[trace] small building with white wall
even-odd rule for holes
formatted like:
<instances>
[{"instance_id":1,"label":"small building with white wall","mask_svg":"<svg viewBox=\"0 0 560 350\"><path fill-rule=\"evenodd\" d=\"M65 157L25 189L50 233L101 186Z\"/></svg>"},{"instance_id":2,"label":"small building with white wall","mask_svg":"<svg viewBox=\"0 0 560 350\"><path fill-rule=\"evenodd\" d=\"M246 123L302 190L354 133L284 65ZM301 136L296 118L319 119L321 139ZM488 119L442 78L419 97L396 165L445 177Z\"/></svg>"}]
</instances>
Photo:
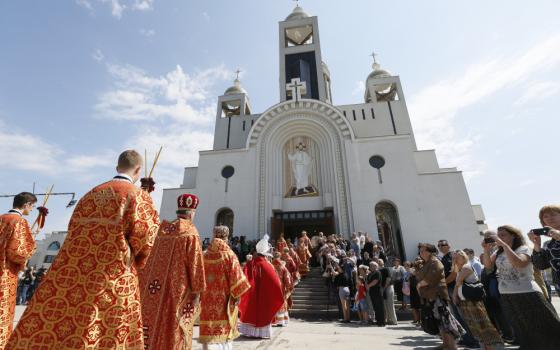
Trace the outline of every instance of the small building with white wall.
<instances>
[{"instance_id":1,"label":"small building with white wall","mask_svg":"<svg viewBox=\"0 0 560 350\"><path fill-rule=\"evenodd\" d=\"M63 244L68 232L66 231L54 231L51 233L47 233L45 238L36 241L37 246L36 250L34 254L31 258L28 263L29 266L35 266L37 269L43 267L47 268L51 265Z\"/></svg>"}]
</instances>

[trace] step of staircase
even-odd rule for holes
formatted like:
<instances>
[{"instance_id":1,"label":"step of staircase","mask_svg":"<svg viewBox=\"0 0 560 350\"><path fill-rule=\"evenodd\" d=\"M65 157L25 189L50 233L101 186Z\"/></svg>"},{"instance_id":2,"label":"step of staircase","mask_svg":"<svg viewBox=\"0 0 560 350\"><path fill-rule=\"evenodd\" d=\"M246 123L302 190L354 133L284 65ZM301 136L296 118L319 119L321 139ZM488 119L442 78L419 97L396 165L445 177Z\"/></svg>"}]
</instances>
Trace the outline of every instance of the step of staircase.
<instances>
[{"instance_id":1,"label":"step of staircase","mask_svg":"<svg viewBox=\"0 0 560 350\"><path fill-rule=\"evenodd\" d=\"M313 267L307 275L303 276L301 281L295 288L292 294L293 305L290 311L290 316L296 318L314 320L330 320L338 318L338 312L336 304L333 305L329 304L329 298L328 289L321 271L320 267Z\"/></svg>"},{"instance_id":2,"label":"step of staircase","mask_svg":"<svg viewBox=\"0 0 560 350\"><path fill-rule=\"evenodd\" d=\"M292 299L293 305L290 311L290 317L306 320L337 320L339 317L337 303L336 299L339 295L330 295L322 273L320 267L313 267L309 273L303 277L292 293ZM403 321L412 320L412 315L410 310L404 311L398 310L400 303L395 298L395 304L398 321ZM352 312L351 319L358 319L357 313Z\"/></svg>"}]
</instances>

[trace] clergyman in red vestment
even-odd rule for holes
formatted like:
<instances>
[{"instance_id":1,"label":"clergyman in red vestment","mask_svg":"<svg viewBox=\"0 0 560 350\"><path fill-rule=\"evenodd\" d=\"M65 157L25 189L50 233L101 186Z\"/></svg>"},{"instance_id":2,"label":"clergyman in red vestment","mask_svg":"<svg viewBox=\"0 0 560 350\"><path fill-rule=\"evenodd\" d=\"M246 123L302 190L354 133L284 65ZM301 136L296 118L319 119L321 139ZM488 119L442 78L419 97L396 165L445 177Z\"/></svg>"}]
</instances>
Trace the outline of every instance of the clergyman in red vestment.
<instances>
[{"instance_id":1,"label":"clergyman in red vestment","mask_svg":"<svg viewBox=\"0 0 560 350\"><path fill-rule=\"evenodd\" d=\"M159 222L158 214L147 191L133 185L139 179L142 166L142 158L136 151L130 150L120 154L117 168L118 174L115 178L92 189L79 201L70 220L67 237L52 265L33 296L9 341L6 348L10 350L53 349L144 350L141 314L140 295L138 284L137 269L145 264L158 230Z\"/></svg>"},{"instance_id":2,"label":"clergyman in red vestment","mask_svg":"<svg viewBox=\"0 0 560 350\"><path fill-rule=\"evenodd\" d=\"M226 226L215 226L213 232L214 237L204 256L204 263L207 287L201 296L200 333L198 341L203 344L203 350L231 350L233 346L233 340L240 335L237 329L238 319L238 304L241 297L251 286L244 274L237 257L227 243L230 229Z\"/></svg>"},{"instance_id":3,"label":"clergyman in red vestment","mask_svg":"<svg viewBox=\"0 0 560 350\"><path fill-rule=\"evenodd\" d=\"M277 313L273 325L278 326L287 326L289 322L289 315L288 311L291 306L291 294L294 287L292 277L290 273L286 267L286 263L281 259L281 255L279 252L275 252L272 263L277 273L281 283L283 294L284 303L280 309Z\"/></svg>"},{"instance_id":4,"label":"clergyman in red vestment","mask_svg":"<svg viewBox=\"0 0 560 350\"><path fill-rule=\"evenodd\" d=\"M282 252L283 252L284 248L288 246L286 241L284 237L284 233L282 231L276 243L276 247L277 251Z\"/></svg>"},{"instance_id":5,"label":"clergyman in red vestment","mask_svg":"<svg viewBox=\"0 0 560 350\"><path fill-rule=\"evenodd\" d=\"M7 213L0 216L0 349L4 349L13 329L13 325L18 281L18 272L24 269L27 261L34 253L36 245L27 221L22 217L29 214L37 200L36 196L28 192L22 192L14 197L13 208Z\"/></svg>"},{"instance_id":6,"label":"clergyman in red vestment","mask_svg":"<svg viewBox=\"0 0 560 350\"><path fill-rule=\"evenodd\" d=\"M145 348L151 350L191 350L194 323L200 312L199 298L206 286L205 281L203 255L199 234L192 221L199 202L198 197L190 194L183 194L178 197L177 219L171 222L167 221L162 222L151 253L146 265L139 273Z\"/></svg>"},{"instance_id":7,"label":"clergyman in red vestment","mask_svg":"<svg viewBox=\"0 0 560 350\"><path fill-rule=\"evenodd\" d=\"M302 231L300 239L298 241L297 253L300 259L299 271L301 276L304 276L310 271L309 266L309 260L312 256L310 252L310 241L305 231Z\"/></svg>"},{"instance_id":8,"label":"clergyman in red vestment","mask_svg":"<svg viewBox=\"0 0 560 350\"><path fill-rule=\"evenodd\" d=\"M239 329L240 333L248 337L265 338L270 338L271 334L271 326L275 319L277 313L284 303L283 291L280 280L273 265L267 260L267 256L270 256L269 250L268 235L264 235L266 236L258 242L256 246L257 255L253 257L249 277L251 288L248 293L244 294L239 305L240 313L240 320Z\"/></svg>"},{"instance_id":9,"label":"clergyman in red vestment","mask_svg":"<svg viewBox=\"0 0 560 350\"><path fill-rule=\"evenodd\" d=\"M285 263L285 267L287 268L291 275L294 286L298 284L300 279L300 276L298 268L298 264L295 262L290 253L290 248L286 247L281 253L281 258Z\"/></svg>"}]
</instances>

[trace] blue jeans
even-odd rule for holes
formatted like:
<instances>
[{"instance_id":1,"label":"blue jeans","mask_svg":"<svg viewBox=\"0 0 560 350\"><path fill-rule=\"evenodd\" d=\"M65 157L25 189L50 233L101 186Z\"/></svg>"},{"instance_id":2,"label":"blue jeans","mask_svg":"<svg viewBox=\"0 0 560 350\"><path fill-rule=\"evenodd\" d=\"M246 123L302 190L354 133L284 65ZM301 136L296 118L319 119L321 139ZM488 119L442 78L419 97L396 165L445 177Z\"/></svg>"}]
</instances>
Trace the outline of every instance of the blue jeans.
<instances>
[{"instance_id":1,"label":"blue jeans","mask_svg":"<svg viewBox=\"0 0 560 350\"><path fill-rule=\"evenodd\" d=\"M20 293L18 302L20 305L26 303L27 301L27 295L29 290L31 286L26 284L23 284L21 290L21 295Z\"/></svg>"}]
</instances>

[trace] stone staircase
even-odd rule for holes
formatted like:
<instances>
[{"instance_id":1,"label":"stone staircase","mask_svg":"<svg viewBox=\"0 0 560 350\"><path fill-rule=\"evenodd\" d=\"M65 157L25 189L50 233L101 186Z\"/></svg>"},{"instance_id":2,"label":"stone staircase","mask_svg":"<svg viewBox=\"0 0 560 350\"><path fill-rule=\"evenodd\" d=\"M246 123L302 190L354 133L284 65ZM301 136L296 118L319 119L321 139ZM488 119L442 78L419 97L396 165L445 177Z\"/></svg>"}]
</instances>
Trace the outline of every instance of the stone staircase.
<instances>
[{"instance_id":1,"label":"stone staircase","mask_svg":"<svg viewBox=\"0 0 560 350\"><path fill-rule=\"evenodd\" d=\"M328 289L320 267L312 267L310 271L306 276L302 278L300 282L293 291L292 296L293 305L290 311L290 317L303 319L324 320L336 320L338 316L336 301L329 303ZM330 300L336 300L333 294Z\"/></svg>"},{"instance_id":2,"label":"stone staircase","mask_svg":"<svg viewBox=\"0 0 560 350\"><path fill-rule=\"evenodd\" d=\"M328 290L325 279L322 275L321 267L312 267L310 272L303 278L293 291L292 296L293 305L291 310L289 311L290 317L309 320L337 320L339 317L337 303L338 294L334 290L331 295L329 304L329 297ZM410 310L404 311L398 310L401 304L395 298L395 307L398 321L407 321L413 319ZM351 320L357 320L358 316L355 312L351 312Z\"/></svg>"}]
</instances>

